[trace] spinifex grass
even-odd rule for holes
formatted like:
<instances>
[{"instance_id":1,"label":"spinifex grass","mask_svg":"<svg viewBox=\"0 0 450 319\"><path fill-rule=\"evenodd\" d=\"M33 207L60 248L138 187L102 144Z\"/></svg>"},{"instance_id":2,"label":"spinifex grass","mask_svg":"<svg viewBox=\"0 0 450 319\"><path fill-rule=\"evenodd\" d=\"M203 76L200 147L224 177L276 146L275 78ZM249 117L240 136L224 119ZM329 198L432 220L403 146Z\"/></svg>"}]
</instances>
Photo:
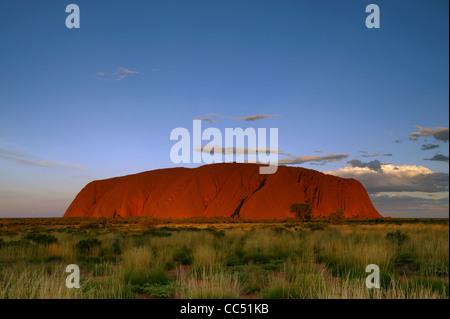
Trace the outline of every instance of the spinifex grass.
<instances>
[{"instance_id":1,"label":"spinifex grass","mask_svg":"<svg viewBox=\"0 0 450 319\"><path fill-rule=\"evenodd\" d=\"M338 226L321 223L322 227L290 221L290 223L227 223L217 219L212 227L202 219L200 224L172 225L163 223L149 230L141 228L139 218L109 220L94 227L97 221L73 220L62 221L36 220L3 220L0 238L0 298L136 298L148 295L154 298L239 298L243 296L259 298L449 298L449 237L448 221L408 222L401 225L399 221L388 223L351 222ZM79 265L81 272L81 289L68 289L65 285L65 266L73 263ZM366 268L370 264L378 264L381 274L381 289L369 289L365 286Z\"/></svg>"}]
</instances>

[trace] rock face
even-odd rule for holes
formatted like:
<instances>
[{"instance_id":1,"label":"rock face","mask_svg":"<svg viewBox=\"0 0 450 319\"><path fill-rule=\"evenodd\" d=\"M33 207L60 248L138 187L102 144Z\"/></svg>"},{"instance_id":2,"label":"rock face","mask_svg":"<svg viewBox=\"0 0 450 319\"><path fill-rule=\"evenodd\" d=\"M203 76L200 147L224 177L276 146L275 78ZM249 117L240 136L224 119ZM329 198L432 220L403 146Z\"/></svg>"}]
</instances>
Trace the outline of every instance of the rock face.
<instances>
[{"instance_id":1,"label":"rock face","mask_svg":"<svg viewBox=\"0 0 450 319\"><path fill-rule=\"evenodd\" d=\"M69 206L64 217L114 217L147 216L181 218L204 216L205 217L239 217L245 219L279 219L292 217L289 210L291 204L308 202L312 204L314 216L326 216L340 208L344 210L346 217L363 219L382 217L375 209L361 183L353 179L346 179L324 174L313 170L295 167L279 166L276 173L269 175L259 175L259 164L222 163L202 166L194 169L184 168L172 168L155 170L132 175L91 182L84 187Z\"/></svg>"}]
</instances>

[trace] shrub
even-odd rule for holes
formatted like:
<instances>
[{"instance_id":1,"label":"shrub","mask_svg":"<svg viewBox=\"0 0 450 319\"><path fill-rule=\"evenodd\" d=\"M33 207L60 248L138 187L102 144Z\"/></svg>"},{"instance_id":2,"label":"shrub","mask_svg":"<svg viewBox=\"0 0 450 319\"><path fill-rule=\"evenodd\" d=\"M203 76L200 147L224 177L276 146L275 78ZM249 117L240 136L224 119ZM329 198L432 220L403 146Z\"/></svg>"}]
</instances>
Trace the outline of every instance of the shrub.
<instances>
[{"instance_id":1,"label":"shrub","mask_svg":"<svg viewBox=\"0 0 450 319\"><path fill-rule=\"evenodd\" d=\"M385 238L388 240L397 244L400 245L405 242L408 238L408 235L405 233L403 233L399 230L395 230L397 231L387 233Z\"/></svg>"},{"instance_id":2,"label":"shrub","mask_svg":"<svg viewBox=\"0 0 450 319\"><path fill-rule=\"evenodd\" d=\"M160 219L152 217L151 218L147 218L140 223L141 227L145 229L153 229L157 226L161 224L161 223Z\"/></svg>"},{"instance_id":3,"label":"shrub","mask_svg":"<svg viewBox=\"0 0 450 319\"><path fill-rule=\"evenodd\" d=\"M275 227L271 227L271 230L276 233L279 234L287 230L286 229L286 228L278 226L273 226Z\"/></svg>"},{"instance_id":4,"label":"shrub","mask_svg":"<svg viewBox=\"0 0 450 319\"><path fill-rule=\"evenodd\" d=\"M104 229L107 225L107 219L105 217L101 217L103 218L100 218L99 224L101 224Z\"/></svg>"},{"instance_id":5,"label":"shrub","mask_svg":"<svg viewBox=\"0 0 450 319\"><path fill-rule=\"evenodd\" d=\"M40 234L29 234L25 236L25 239L29 240L37 244L48 245L58 242L56 237L52 235Z\"/></svg>"},{"instance_id":6,"label":"shrub","mask_svg":"<svg viewBox=\"0 0 450 319\"><path fill-rule=\"evenodd\" d=\"M246 256L244 260L248 263L250 262L254 264L266 264L270 262L272 256L263 252L259 252L261 253L253 253Z\"/></svg>"},{"instance_id":7,"label":"shrub","mask_svg":"<svg viewBox=\"0 0 450 319\"><path fill-rule=\"evenodd\" d=\"M84 229L99 228L99 224L100 225L98 221L94 221L90 220L89 221L85 221L80 223L79 226L80 229Z\"/></svg>"},{"instance_id":8,"label":"shrub","mask_svg":"<svg viewBox=\"0 0 450 319\"><path fill-rule=\"evenodd\" d=\"M16 241L11 241L3 242L3 246L6 247L24 248L28 247L32 245L29 240L21 239Z\"/></svg>"},{"instance_id":9,"label":"shrub","mask_svg":"<svg viewBox=\"0 0 450 319\"><path fill-rule=\"evenodd\" d=\"M307 226L309 227L311 231L318 231L325 230L326 228L325 224L321 223L312 223Z\"/></svg>"},{"instance_id":10,"label":"shrub","mask_svg":"<svg viewBox=\"0 0 450 319\"><path fill-rule=\"evenodd\" d=\"M101 245L100 241L96 238L91 238L84 240L80 240L80 241L76 243L75 247L77 248L80 253L86 253L90 251L93 247L96 247Z\"/></svg>"},{"instance_id":11,"label":"shrub","mask_svg":"<svg viewBox=\"0 0 450 319\"><path fill-rule=\"evenodd\" d=\"M143 233L143 235L147 235L155 237L168 237L172 235L172 233L168 231L164 230L154 229L149 229Z\"/></svg>"},{"instance_id":12,"label":"shrub","mask_svg":"<svg viewBox=\"0 0 450 319\"><path fill-rule=\"evenodd\" d=\"M192 249L188 248L187 246L183 246L183 247L176 252L175 252L173 257L175 261L177 261L184 265L190 265L192 261Z\"/></svg>"},{"instance_id":13,"label":"shrub","mask_svg":"<svg viewBox=\"0 0 450 319\"><path fill-rule=\"evenodd\" d=\"M99 257L82 256L84 255L80 256L79 256L78 260L83 263L86 264L97 264L101 263L102 259Z\"/></svg>"},{"instance_id":14,"label":"shrub","mask_svg":"<svg viewBox=\"0 0 450 319\"><path fill-rule=\"evenodd\" d=\"M426 264L420 265L420 270L419 274L423 276L429 276L448 277L449 275L449 267L447 262L447 264L443 263L438 264L430 263L432 264L427 263Z\"/></svg>"},{"instance_id":15,"label":"shrub","mask_svg":"<svg viewBox=\"0 0 450 319\"><path fill-rule=\"evenodd\" d=\"M54 262L58 262L63 260L62 256L46 256L48 257L44 257L43 262L44 260L44 263Z\"/></svg>"},{"instance_id":16,"label":"shrub","mask_svg":"<svg viewBox=\"0 0 450 319\"><path fill-rule=\"evenodd\" d=\"M291 205L290 209L290 213L294 215L296 217L302 220L307 220L311 218L312 212L312 205L309 203L295 203Z\"/></svg>"},{"instance_id":17,"label":"shrub","mask_svg":"<svg viewBox=\"0 0 450 319\"><path fill-rule=\"evenodd\" d=\"M171 270L175 269L175 263L172 261L167 261L164 265L164 270Z\"/></svg>"},{"instance_id":18,"label":"shrub","mask_svg":"<svg viewBox=\"0 0 450 319\"><path fill-rule=\"evenodd\" d=\"M173 298L175 295L177 286L175 283L161 284L157 283L153 284L149 284L147 282L144 286L137 288L137 290L148 294L153 297L160 298Z\"/></svg>"},{"instance_id":19,"label":"shrub","mask_svg":"<svg viewBox=\"0 0 450 319\"><path fill-rule=\"evenodd\" d=\"M120 237L115 237L113 241L113 253L117 255L119 255L123 252L122 251L120 243Z\"/></svg>"},{"instance_id":20,"label":"shrub","mask_svg":"<svg viewBox=\"0 0 450 319\"><path fill-rule=\"evenodd\" d=\"M158 284L165 285L171 282L171 280L166 274L163 270L139 271L134 270L130 270L125 272L125 281L129 283L136 289L143 287L147 284Z\"/></svg>"},{"instance_id":21,"label":"shrub","mask_svg":"<svg viewBox=\"0 0 450 319\"><path fill-rule=\"evenodd\" d=\"M220 230L213 226L214 227L209 227L205 229L206 231L210 232L213 236L217 238L221 238L225 236L225 232L222 230Z\"/></svg>"},{"instance_id":22,"label":"shrub","mask_svg":"<svg viewBox=\"0 0 450 319\"><path fill-rule=\"evenodd\" d=\"M331 224L335 224L336 225L345 223L346 220L344 212L342 209L337 209L337 210L333 212L328 216L328 220Z\"/></svg>"}]
</instances>

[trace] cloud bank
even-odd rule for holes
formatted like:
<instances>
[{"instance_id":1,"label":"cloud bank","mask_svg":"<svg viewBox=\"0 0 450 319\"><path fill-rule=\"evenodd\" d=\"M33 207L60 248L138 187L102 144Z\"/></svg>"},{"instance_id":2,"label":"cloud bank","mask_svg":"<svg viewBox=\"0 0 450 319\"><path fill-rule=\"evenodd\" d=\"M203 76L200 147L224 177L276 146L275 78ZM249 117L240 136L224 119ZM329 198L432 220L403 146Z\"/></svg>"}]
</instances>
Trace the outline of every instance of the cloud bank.
<instances>
[{"instance_id":1,"label":"cloud bank","mask_svg":"<svg viewBox=\"0 0 450 319\"><path fill-rule=\"evenodd\" d=\"M430 199L413 197L412 196L396 195L390 195L378 194L371 197L372 202L379 212L386 216L397 217L418 217L418 218L426 216L432 218L449 218L449 198Z\"/></svg>"},{"instance_id":2,"label":"cloud bank","mask_svg":"<svg viewBox=\"0 0 450 319\"><path fill-rule=\"evenodd\" d=\"M449 174L434 172L423 166L407 165L380 164L380 169L373 169L369 163L362 164L353 162L352 165L332 171L325 171L324 173L345 178L353 178L361 182L369 193L388 192L448 192L449 188Z\"/></svg>"}]
</instances>

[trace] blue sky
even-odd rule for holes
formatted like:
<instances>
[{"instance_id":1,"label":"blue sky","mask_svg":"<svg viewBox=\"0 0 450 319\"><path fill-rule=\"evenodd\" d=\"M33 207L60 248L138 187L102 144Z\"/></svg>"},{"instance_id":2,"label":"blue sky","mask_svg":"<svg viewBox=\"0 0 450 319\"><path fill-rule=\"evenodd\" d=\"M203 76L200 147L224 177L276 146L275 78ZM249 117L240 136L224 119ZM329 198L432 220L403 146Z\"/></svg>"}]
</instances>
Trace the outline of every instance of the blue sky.
<instances>
[{"instance_id":1,"label":"blue sky","mask_svg":"<svg viewBox=\"0 0 450 319\"><path fill-rule=\"evenodd\" d=\"M250 122L215 117L216 123L202 121L203 127L276 127L279 131L279 149L301 159L294 165L361 180L382 215L410 217L448 217L449 38L448 1L374 1L381 9L381 29L367 29L365 25L367 1L89 1L3 1L0 16L1 66L0 81L0 217L22 217L61 216L80 189L90 181L160 168L179 166L171 162L169 152L174 142L169 140L170 132L177 127L192 128L192 119L213 113L233 117L270 114L279 116ZM65 6L71 3L79 5L81 13L81 29L67 29ZM325 161L330 155L346 155L334 161ZM315 156L315 161L302 161L303 156Z\"/></svg>"}]
</instances>

